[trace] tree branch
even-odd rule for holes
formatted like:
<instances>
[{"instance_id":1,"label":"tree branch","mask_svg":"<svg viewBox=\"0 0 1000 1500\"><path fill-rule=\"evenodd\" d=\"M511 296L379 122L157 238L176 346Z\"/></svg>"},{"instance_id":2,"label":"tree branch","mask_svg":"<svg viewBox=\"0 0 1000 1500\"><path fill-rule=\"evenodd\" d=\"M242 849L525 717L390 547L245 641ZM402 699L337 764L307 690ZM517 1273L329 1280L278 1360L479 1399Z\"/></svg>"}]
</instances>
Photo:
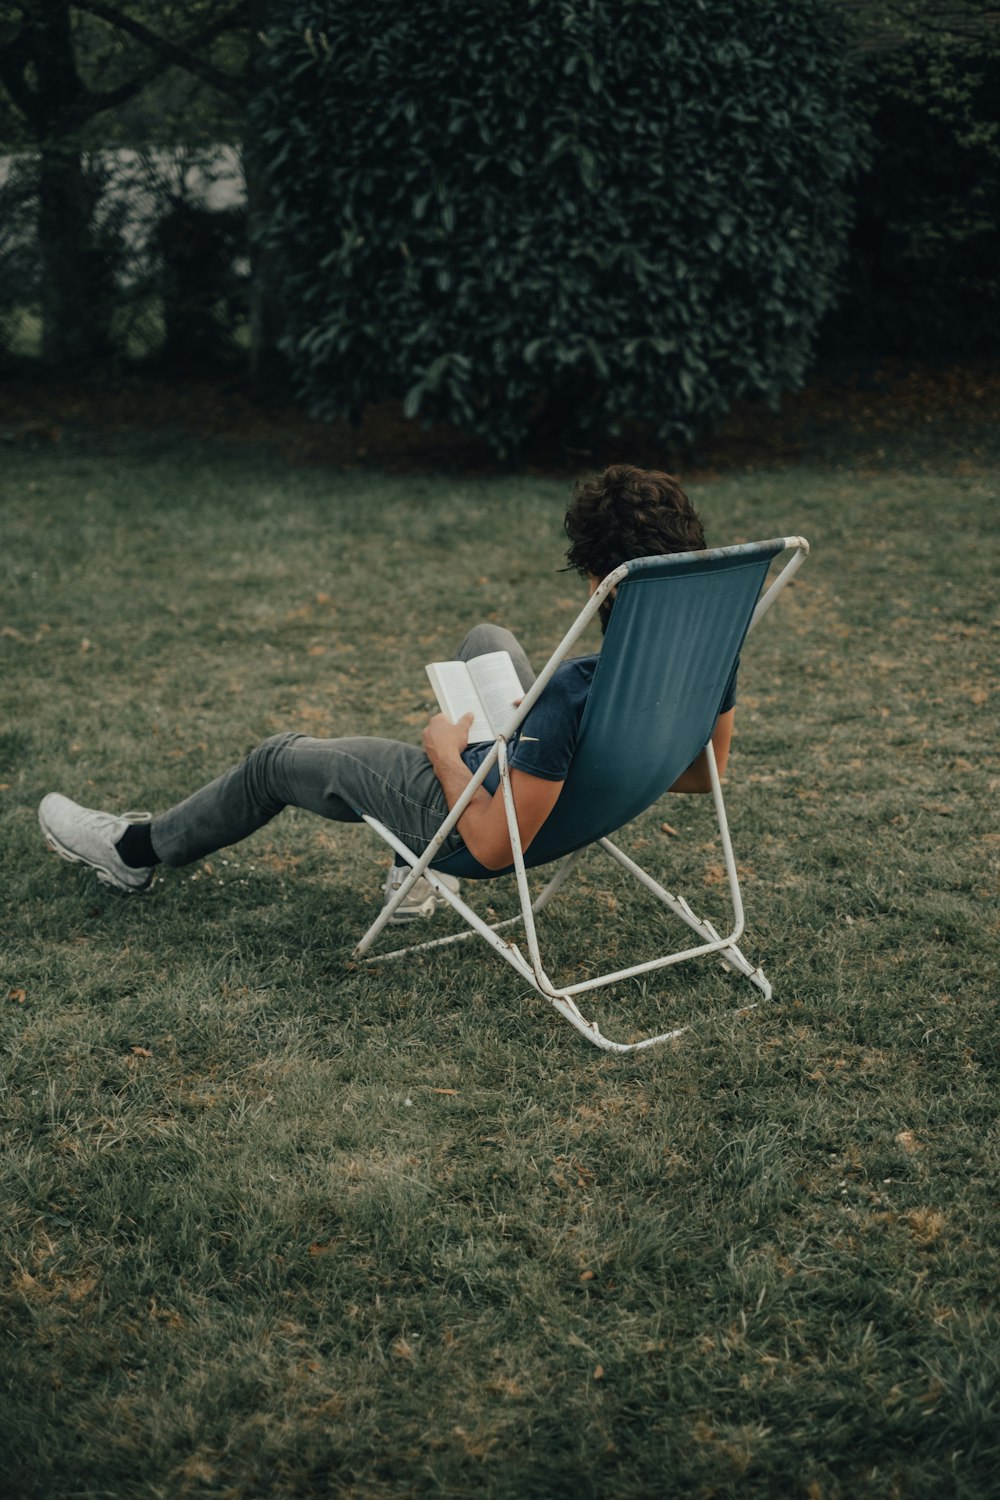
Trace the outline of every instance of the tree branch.
<instances>
[{"instance_id":1,"label":"tree branch","mask_svg":"<svg viewBox=\"0 0 1000 1500\"><path fill-rule=\"evenodd\" d=\"M75 0L76 8L131 36L155 55L159 64L114 89L91 93L90 98L98 110L113 108L130 98L168 66L176 66L192 74L220 92L242 98L246 90L246 80L227 73L197 55L197 49L244 22L247 17L247 0L240 0L221 16L217 16L206 25L179 42L163 37L104 0Z\"/></svg>"},{"instance_id":2,"label":"tree branch","mask_svg":"<svg viewBox=\"0 0 1000 1500\"><path fill-rule=\"evenodd\" d=\"M82 94L78 114L80 123L102 112L114 109L126 103L142 91L146 86L162 76L164 69L163 60L158 60L113 89L98 91L87 90Z\"/></svg>"},{"instance_id":3,"label":"tree branch","mask_svg":"<svg viewBox=\"0 0 1000 1500\"><path fill-rule=\"evenodd\" d=\"M950 37L959 34L963 36L985 37L1000 22L1000 10L989 0L957 0L947 9L941 6L934 10L916 0L889 0L886 9L910 36Z\"/></svg>"},{"instance_id":4,"label":"tree branch","mask_svg":"<svg viewBox=\"0 0 1000 1500\"><path fill-rule=\"evenodd\" d=\"M34 120L37 103L36 95L27 82L25 71L27 63L30 59L30 51L27 44L24 30L14 40L6 44L0 51L0 82L7 91L17 109L30 121Z\"/></svg>"}]
</instances>

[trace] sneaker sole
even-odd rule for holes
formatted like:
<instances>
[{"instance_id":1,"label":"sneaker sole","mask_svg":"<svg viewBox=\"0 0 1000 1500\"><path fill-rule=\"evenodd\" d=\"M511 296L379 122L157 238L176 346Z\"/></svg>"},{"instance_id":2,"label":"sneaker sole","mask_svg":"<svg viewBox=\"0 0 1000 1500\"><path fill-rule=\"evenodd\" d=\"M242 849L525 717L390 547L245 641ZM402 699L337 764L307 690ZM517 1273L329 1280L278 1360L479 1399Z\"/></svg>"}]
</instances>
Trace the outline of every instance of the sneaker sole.
<instances>
[{"instance_id":1,"label":"sneaker sole","mask_svg":"<svg viewBox=\"0 0 1000 1500\"><path fill-rule=\"evenodd\" d=\"M421 907L404 911L397 910L389 920L388 925L405 925L425 920L432 916L439 904L436 900L429 903L425 902Z\"/></svg>"},{"instance_id":2,"label":"sneaker sole","mask_svg":"<svg viewBox=\"0 0 1000 1500\"><path fill-rule=\"evenodd\" d=\"M99 882L122 894L133 894L148 888L153 878L151 874L142 886L124 886L113 875L88 861L61 844L39 813L39 824L49 850L67 862L82 864L94 871Z\"/></svg>"},{"instance_id":3,"label":"sneaker sole","mask_svg":"<svg viewBox=\"0 0 1000 1500\"><path fill-rule=\"evenodd\" d=\"M449 907L450 903L442 896L432 893L419 907L397 910L389 920L389 925L401 925L430 918L438 910Z\"/></svg>"},{"instance_id":4,"label":"sneaker sole","mask_svg":"<svg viewBox=\"0 0 1000 1500\"><path fill-rule=\"evenodd\" d=\"M398 908L388 920L388 925L406 925L429 919L437 910L450 906L449 901L432 888L419 906L412 906L405 903L402 908ZM441 876L442 883L457 896L458 892L450 883L454 877ZM384 902L388 899L383 892ZM454 885L458 886L459 882L455 880Z\"/></svg>"}]
</instances>

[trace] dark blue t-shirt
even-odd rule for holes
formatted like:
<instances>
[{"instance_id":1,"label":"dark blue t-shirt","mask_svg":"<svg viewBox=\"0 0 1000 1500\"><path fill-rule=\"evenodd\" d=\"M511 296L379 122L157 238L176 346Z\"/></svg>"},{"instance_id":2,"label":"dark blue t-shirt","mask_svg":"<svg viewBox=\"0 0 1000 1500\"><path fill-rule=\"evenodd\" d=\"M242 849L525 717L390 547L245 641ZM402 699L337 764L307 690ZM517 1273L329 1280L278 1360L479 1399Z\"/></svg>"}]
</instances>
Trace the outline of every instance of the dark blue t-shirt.
<instances>
[{"instance_id":1,"label":"dark blue t-shirt","mask_svg":"<svg viewBox=\"0 0 1000 1500\"><path fill-rule=\"evenodd\" d=\"M581 720L599 657L595 654L567 660L560 664L538 702L531 710L509 745L509 767L546 780L565 781L575 746ZM468 746L461 757L474 774L491 748L492 741ZM738 661L730 677L719 712L726 712L735 705ZM492 794L499 785L499 771L495 766L488 774L484 783L485 789Z\"/></svg>"}]
</instances>

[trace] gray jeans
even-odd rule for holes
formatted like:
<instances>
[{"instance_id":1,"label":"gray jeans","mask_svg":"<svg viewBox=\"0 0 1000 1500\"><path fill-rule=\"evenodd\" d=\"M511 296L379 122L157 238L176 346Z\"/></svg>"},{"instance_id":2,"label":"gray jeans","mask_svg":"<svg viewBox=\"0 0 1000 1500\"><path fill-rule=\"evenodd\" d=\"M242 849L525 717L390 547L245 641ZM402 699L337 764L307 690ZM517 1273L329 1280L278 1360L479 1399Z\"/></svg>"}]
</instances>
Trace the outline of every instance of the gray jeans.
<instances>
[{"instance_id":1,"label":"gray jeans","mask_svg":"<svg viewBox=\"0 0 1000 1500\"><path fill-rule=\"evenodd\" d=\"M166 865L182 866L241 840L264 825L287 806L301 807L335 821L358 822L364 812L380 820L417 854L421 853L448 813L446 798L424 750L411 744L372 737L319 739L287 732L264 740L237 766L151 821L153 848ZM501 648L508 650L525 691L536 676L513 633L493 624L479 624L469 632L455 656L464 660ZM446 853L463 846L456 831L445 845Z\"/></svg>"}]
</instances>

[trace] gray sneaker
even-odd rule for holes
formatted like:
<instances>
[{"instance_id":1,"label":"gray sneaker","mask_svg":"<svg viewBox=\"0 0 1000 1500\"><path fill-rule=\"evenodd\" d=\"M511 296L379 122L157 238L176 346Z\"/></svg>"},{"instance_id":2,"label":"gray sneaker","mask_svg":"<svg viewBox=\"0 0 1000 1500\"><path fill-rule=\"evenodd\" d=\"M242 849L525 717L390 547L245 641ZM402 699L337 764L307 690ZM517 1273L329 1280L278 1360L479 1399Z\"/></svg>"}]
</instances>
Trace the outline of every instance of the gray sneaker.
<instances>
[{"instance_id":1,"label":"gray sneaker","mask_svg":"<svg viewBox=\"0 0 1000 1500\"><path fill-rule=\"evenodd\" d=\"M445 898L439 895L425 877L420 876L390 919L390 924L405 923L431 916L436 909L448 904ZM387 875L383 892L383 904L387 903L402 884L408 871L392 866ZM460 888L459 878L439 872L434 872L443 884L457 894Z\"/></svg>"},{"instance_id":2,"label":"gray sneaker","mask_svg":"<svg viewBox=\"0 0 1000 1500\"><path fill-rule=\"evenodd\" d=\"M85 808L59 793L50 793L41 801L38 814L41 830L50 848L67 861L84 863L95 870L99 881L125 893L141 891L150 884L154 872L152 868L133 868L122 860L114 846L132 822L149 821L149 814L131 814L126 817Z\"/></svg>"}]
</instances>

